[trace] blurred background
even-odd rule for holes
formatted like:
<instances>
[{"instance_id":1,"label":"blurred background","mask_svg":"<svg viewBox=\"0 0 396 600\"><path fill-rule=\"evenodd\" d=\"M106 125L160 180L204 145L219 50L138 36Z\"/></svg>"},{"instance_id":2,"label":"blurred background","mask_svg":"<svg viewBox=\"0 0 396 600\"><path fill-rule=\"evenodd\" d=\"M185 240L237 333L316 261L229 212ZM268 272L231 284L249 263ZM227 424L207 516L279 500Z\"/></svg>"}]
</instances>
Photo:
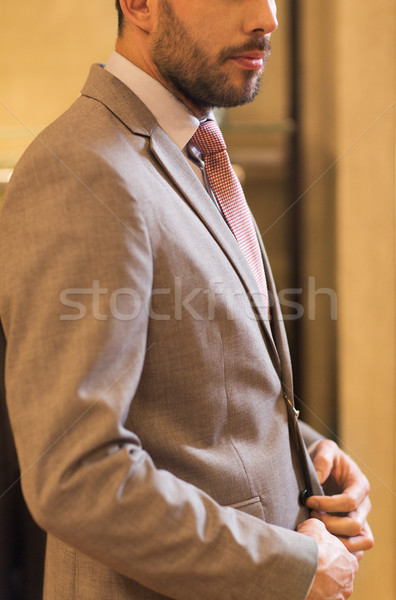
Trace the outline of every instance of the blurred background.
<instances>
[{"instance_id":1,"label":"blurred background","mask_svg":"<svg viewBox=\"0 0 396 600\"><path fill-rule=\"evenodd\" d=\"M373 508L371 522L377 545L362 561L353 596L356 600L396 600L396 382L395 167L396 98L396 6L394 0L348 0L278 0L280 29L272 36L273 51L264 76L261 93L252 105L220 112L219 117L232 159L258 223L271 260L288 332L294 366L296 400L306 421L327 436L336 440L351 454L371 481ZM112 0L35 2L2 0L0 11L0 201L15 162L36 134L70 105L78 95L92 62L105 62L113 48L116 29L116 15ZM0 600L40 600L45 537L31 522L20 494L17 466L3 399L0 410Z\"/></svg>"}]
</instances>

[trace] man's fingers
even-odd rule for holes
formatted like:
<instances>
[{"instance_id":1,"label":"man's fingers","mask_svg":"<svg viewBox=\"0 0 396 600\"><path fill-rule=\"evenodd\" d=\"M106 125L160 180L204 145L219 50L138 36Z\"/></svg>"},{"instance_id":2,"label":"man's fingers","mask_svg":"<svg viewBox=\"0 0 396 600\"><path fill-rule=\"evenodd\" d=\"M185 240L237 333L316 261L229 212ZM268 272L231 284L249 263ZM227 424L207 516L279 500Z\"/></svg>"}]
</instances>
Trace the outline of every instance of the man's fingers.
<instances>
[{"instance_id":1,"label":"man's fingers","mask_svg":"<svg viewBox=\"0 0 396 600\"><path fill-rule=\"evenodd\" d=\"M298 526L297 530L300 533L312 537L316 540L318 547L318 563L317 570L306 600L331 599L345 599L351 596L353 589L353 582L359 568L357 559L360 555L358 550L356 556L348 551L338 538L329 533L321 522L315 519L309 519Z\"/></svg>"},{"instance_id":2,"label":"man's fingers","mask_svg":"<svg viewBox=\"0 0 396 600\"><path fill-rule=\"evenodd\" d=\"M359 552L353 553L358 562L363 558L364 554L364 552L363 551Z\"/></svg>"},{"instance_id":3,"label":"man's fingers","mask_svg":"<svg viewBox=\"0 0 396 600\"><path fill-rule=\"evenodd\" d=\"M360 535L362 529L362 525L352 518L348 516L337 516L319 512L312 511L311 516L323 522L327 530L334 535L339 536L348 536L348 537Z\"/></svg>"},{"instance_id":4,"label":"man's fingers","mask_svg":"<svg viewBox=\"0 0 396 600\"><path fill-rule=\"evenodd\" d=\"M320 484L323 484L327 480L330 475L338 449L337 445L333 442L329 440L324 440L316 444L311 456L313 463Z\"/></svg>"},{"instance_id":5,"label":"man's fingers","mask_svg":"<svg viewBox=\"0 0 396 600\"><path fill-rule=\"evenodd\" d=\"M367 518L371 509L371 502L367 496L356 510L341 515L317 511L312 511L311 516L322 521L325 525L327 530L334 535L339 536L344 536L353 537L361 534L367 521Z\"/></svg>"},{"instance_id":6,"label":"man's fingers","mask_svg":"<svg viewBox=\"0 0 396 600\"><path fill-rule=\"evenodd\" d=\"M312 496L308 498L306 503L308 507L314 510L335 513L349 513L357 509L367 497L369 492L369 487L367 479L362 477L355 483L353 483L341 493L330 496Z\"/></svg>"},{"instance_id":7,"label":"man's fingers","mask_svg":"<svg viewBox=\"0 0 396 600\"><path fill-rule=\"evenodd\" d=\"M330 512L350 512L356 509L368 494L370 490L369 482L354 461L347 455L331 440L323 440L313 445L310 449L310 455L320 482L324 487L326 495L322 497L314 496L308 499L307 506L312 509Z\"/></svg>"},{"instance_id":8,"label":"man's fingers","mask_svg":"<svg viewBox=\"0 0 396 600\"><path fill-rule=\"evenodd\" d=\"M374 538L368 523L366 523L362 530L362 532L360 535L352 537L339 537L340 540L348 550L350 552L356 556L358 560L360 560L357 555L371 549L374 544Z\"/></svg>"}]
</instances>

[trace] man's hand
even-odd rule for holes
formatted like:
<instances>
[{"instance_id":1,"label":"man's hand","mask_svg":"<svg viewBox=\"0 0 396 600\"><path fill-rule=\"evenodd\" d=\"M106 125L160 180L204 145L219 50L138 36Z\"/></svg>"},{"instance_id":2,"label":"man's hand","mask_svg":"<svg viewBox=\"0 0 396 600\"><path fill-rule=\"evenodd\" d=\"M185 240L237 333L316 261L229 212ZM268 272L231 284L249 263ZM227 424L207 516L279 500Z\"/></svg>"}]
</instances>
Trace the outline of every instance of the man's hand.
<instances>
[{"instance_id":1,"label":"man's hand","mask_svg":"<svg viewBox=\"0 0 396 600\"><path fill-rule=\"evenodd\" d=\"M319 558L317 571L306 600L345 600L351 596L353 589L353 582L359 568L357 560L344 546L337 538L329 533L321 522L315 519L308 519L298 526L297 531L302 534L312 537L316 540L319 550Z\"/></svg>"},{"instance_id":2,"label":"man's hand","mask_svg":"<svg viewBox=\"0 0 396 600\"><path fill-rule=\"evenodd\" d=\"M311 516L322 521L329 532L338 537L350 552L355 554L358 560L363 556L363 551L370 549L373 545L374 539L367 521L367 517L371 509L371 504L368 496L370 488L368 481L354 461L331 440L323 440L310 447L310 453L319 481L323 486L326 496L311 496L305 504L312 510Z\"/></svg>"}]
</instances>

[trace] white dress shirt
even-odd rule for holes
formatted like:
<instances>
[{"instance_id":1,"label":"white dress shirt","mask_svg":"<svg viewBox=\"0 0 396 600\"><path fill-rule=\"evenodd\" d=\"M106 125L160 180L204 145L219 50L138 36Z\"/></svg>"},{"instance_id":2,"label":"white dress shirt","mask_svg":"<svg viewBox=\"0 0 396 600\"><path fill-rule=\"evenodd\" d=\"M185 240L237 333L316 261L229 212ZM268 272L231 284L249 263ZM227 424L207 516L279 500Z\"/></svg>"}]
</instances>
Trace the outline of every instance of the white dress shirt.
<instances>
[{"instance_id":1,"label":"white dress shirt","mask_svg":"<svg viewBox=\"0 0 396 600\"><path fill-rule=\"evenodd\" d=\"M128 88L132 90L147 107L154 116L162 128L181 151L207 191L212 195L205 180L202 160L199 158L199 154L192 156L187 147L188 143L200 124L199 119L193 115L189 109L158 81L114 50L106 64L105 69L124 83Z\"/></svg>"}]
</instances>

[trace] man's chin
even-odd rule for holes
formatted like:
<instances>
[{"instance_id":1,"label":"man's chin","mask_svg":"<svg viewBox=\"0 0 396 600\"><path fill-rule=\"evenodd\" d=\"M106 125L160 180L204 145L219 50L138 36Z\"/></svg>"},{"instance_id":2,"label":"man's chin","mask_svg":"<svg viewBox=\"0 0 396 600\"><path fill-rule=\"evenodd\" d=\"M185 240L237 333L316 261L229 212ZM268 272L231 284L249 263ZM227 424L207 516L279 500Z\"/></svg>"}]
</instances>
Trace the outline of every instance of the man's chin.
<instances>
[{"instance_id":1,"label":"man's chin","mask_svg":"<svg viewBox=\"0 0 396 600\"><path fill-rule=\"evenodd\" d=\"M197 107L208 109L213 107L224 108L230 108L240 106L251 102L258 95L261 80L262 70L258 72L251 72L247 71L239 73L238 82L235 82L235 75L233 85L230 84L229 75L227 78L222 74L215 80L209 82L202 80L200 85L187 85L178 78L172 77L168 77L172 82L176 95L181 96L190 103Z\"/></svg>"},{"instance_id":2,"label":"man's chin","mask_svg":"<svg viewBox=\"0 0 396 600\"><path fill-rule=\"evenodd\" d=\"M225 97L222 104L216 105L220 107L229 108L240 106L247 104L253 101L257 95L259 91L260 87L260 82L256 80L256 84L246 87L242 90L234 90L234 92Z\"/></svg>"}]
</instances>

